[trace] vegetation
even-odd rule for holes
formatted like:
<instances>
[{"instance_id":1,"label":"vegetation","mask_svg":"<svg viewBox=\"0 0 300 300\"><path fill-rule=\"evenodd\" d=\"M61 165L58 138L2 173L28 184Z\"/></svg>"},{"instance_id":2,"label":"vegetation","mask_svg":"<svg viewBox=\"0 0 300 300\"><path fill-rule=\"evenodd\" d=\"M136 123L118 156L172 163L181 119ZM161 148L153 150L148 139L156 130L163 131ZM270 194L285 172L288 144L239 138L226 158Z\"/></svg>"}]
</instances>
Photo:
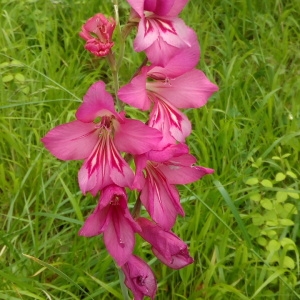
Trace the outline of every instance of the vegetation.
<instances>
[{"instance_id":1,"label":"vegetation","mask_svg":"<svg viewBox=\"0 0 300 300\"><path fill-rule=\"evenodd\" d=\"M280 0L198 1L190 0L181 16L198 34L202 52L199 66L220 89L204 108L186 111L193 124L193 132L188 140L192 153L198 158L199 164L216 169L215 173L194 184L180 188L186 217L178 219L175 232L188 243L195 263L179 271L170 270L155 259L146 243L139 238L136 253L148 260L156 275L159 286L157 299L211 299L215 300L300 299L300 263L299 259L300 231L300 165L300 2L296 0ZM40 140L50 128L74 119L74 113L90 85L100 79L108 82L111 75L104 60L95 59L83 49L84 42L78 36L82 23L97 12L114 15L111 1L81 0L0 0L1 11L0 25L0 229L0 299L122 299L117 270L104 247L101 237L89 238L78 237L77 233L86 217L94 209L94 198L81 196L77 182L77 173L80 162L61 162L45 150ZM121 84L126 83L143 59L143 54L132 54L129 40L120 76ZM125 22L129 12L127 2L119 0L121 21ZM141 112L129 111L134 115Z\"/></svg>"}]
</instances>

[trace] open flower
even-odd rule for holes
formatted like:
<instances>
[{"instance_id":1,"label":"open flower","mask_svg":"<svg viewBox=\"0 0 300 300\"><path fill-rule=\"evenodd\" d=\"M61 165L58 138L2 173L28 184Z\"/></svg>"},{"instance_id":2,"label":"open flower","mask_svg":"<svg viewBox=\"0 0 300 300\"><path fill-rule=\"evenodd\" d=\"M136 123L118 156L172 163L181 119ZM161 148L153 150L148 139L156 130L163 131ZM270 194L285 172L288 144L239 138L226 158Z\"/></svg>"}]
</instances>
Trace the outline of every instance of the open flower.
<instances>
[{"instance_id":1,"label":"open flower","mask_svg":"<svg viewBox=\"0 0 300 300\"><path fill-rule=\"evenodd\" d=\"M161 133L157 130L149 127L137 120L128 119L124 117L124 113L117 113L115 110L112 96L105 89L105 85L101 80L92 85L84 97L84 101L77 111L76 115L77 120L66 124L60 125L49 131L42 140L48 150L56 157L63 160L85 160L78 174L78 179L81 190L84 194L89 191L94 196L102 189L111 184L115 184L122 187L130 187L134 177L133 172L122 156L120 152L125 152L136 155L144 153L156 147L162 138Z\"/></svg>"},{"instance_id":2,"label":"open flower","mask_svg":"<svg viewBox=\"0 0 300 300\"><path fill-rule=\"evenodd\" d=\"M121 88L118 93L119 98L126 103L143 110L151 109L150 117L148 125L161 131L164 137L163 143L174 143L175 140L184 143L186 138L191 132L191 124L186 115L181 112L180 109L193 108L198 108L206 104L210 96L219 88L209 80L202 71L190 67L194 65L193 55L190 55L189 63L186 65L181 62L186 59L178 54L164 67L154 66L156 65L144 66L141 70L140 74L133 78L131 82ZM180 68L180 61L184 66Z\"/></svg>"},{"instance_id":3,"label":"open flower","mask_svg":"<svg viewBox=\"0 0 300 300\"><path fill-rule=\"evenodd\" d=\"M112 185L103 189L99 202L94 212L88 217L78 235L89 237L103 233L104 242L109 253L116 261L119 266L124 265L129 259L132 253L135 243L134 233L140 231L140 227L132 218L128 209L127 202L127 196L124 189L114 185Z\"/></svg>"},{"instance_id":4,"label":"open flower","mask_svg":"<svg viewBox=\"0 0 300 300\"><path fill-rule=\"evenodd\" d=\"M195 181L208 174L213 173L212 169L192 165L196 162L196 158L188 153L188 147L184 144L178 144L176 145L169 145L163 149L158 151L150 151L142 155L135 156L136 170L136 174L133 187L141 191L140 199L153 220L161 227L165 230L170 230L173 226L176 220L178 214L183 216L184 212L180 202L179 194L174 184L187 184Z\"/></svg>"},{"instance_id":5,"label":"open flower","mask_svg":"<svg viewBox=\"0 0 300 300\"><path fill-rule=\"evenodd\" d=\"M114 44L112 40L112 35L116 25L115 20L111 18L107 18L103 15L99 13L92 17L82 26L82 30L79 35L83 38L86 42L85 48L92 53L97 56L103 57L107 55Z\"/></svg>"},{"instance_id":6,"label":"open flower","mask_svg":"<svg viewBox=\"0 0 300 300\"><path fill-rule=\"evenodd\" d=\"M139 22L137 35L134 41L134 48L136 52L145 51L148 58L151 62L157 65L164 65L177 53L183 49L191 47L191 43L188 38L190 28L186 26L183 20L177 17L180 12L189 0L143 0L139 1L133 0L127 0L133 9L131 16L132 21L138 20Z\"/></svg>"},{"instance_id":7,"label":"open flower","mask_svg":"<svg viewBox=\"0 0 300 300\"><path fill-rule=\"evenodd\" d=\"M151 244L153 253L165 264L171 268L176 269L180 269L194 262L188 252L187 245L178 237L172 232L163 230L161 227L145 218L139 218L135 221L140 225L142 230L139 234L140 234L142 238Z\"/></svg>"},{"instance_id":8,"label":"open flower","mask_svg":"<svg viewBox=\"0 0 300 300\"><path fill-rule=\"evenodd\" d=\"M138 257L133 254L126 263L122 266L122 270L125 275L125 284L132 292L134 296L134 300L142 300L146 296L151 297L149 298L154 299L157 289L157 285L154 274L148 264Z\"/></svg>"}]
</instances>

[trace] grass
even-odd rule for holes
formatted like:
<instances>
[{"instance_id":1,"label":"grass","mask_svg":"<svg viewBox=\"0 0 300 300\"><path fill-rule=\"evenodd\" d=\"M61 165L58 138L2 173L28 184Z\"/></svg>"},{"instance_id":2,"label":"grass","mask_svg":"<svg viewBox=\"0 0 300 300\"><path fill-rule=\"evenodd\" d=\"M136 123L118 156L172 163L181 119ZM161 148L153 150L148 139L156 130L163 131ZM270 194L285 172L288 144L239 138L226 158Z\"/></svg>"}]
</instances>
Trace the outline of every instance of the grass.
<instances>
[{"instance_id":1,"label":"grass","mask_svg":"<svg viewBox=\"0 0 300 300\"><path fill-rule=\"evenodd\" d=\"M300 29L300 4L298 0L254 1L190 1L181 15L185 22L197 32L202 50L199 66L220 89L205 107L197 110L186 110L193 124L193 132L188 141L191 151L198 159L200 164L215 169L215 174L191 185L179 187L186 217L178 219L174 231L188 243L195 263L177 272L159 263L152 255L148 246L139 239L136 252L148 260L156 275L159 287L157 299L274 299L289 300L300 299L299 252L300 236L299 173L300 127ZM104 60L98 61L85 52L78 33L84 21L97 12L113 14L111 1L70 1L0 0L1 7L0 54L0 204L0 299L122 299L117 272L105 249L101 238L86 239L78 236L77 232L95 205L92 196L83 197L79 191L76 178L80 162L61 162L50 155L39 141L50 128L74 119L74 114L88 87L98 79L109 80L110 73ZM142 60L142 55L131 55L129 42L120 75L121 84L126 82ZM129 10L124 0L120 3L121 21L125 20Z\"/></svg>"}]
</instances>

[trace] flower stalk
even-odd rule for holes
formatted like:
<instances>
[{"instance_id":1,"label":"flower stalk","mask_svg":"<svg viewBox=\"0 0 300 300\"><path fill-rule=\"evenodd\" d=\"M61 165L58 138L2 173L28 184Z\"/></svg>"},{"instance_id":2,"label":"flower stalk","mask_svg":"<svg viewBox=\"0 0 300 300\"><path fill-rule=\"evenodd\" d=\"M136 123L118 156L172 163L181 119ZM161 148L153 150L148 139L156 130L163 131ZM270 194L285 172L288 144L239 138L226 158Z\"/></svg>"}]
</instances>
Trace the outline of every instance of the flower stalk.
<instances>
[{"instance_id":1,"label":"flower stalk","mask_svg":"<svg viewBox=\"0 0 300 300\"><path fill-rule=\"evenodd\" d=\"M125 276L121 268L117 267L119 278L119 279L121 290L123 297L124 300L130 300L130 298L128 294L128 289L124 282L125 280Z\"/></svg>"},{"instance_id":2,"label":"flower stalk","mask_svg":"<svg viewBox=\"0 0 300 300\"><path fill-rule=\"evenodd\" d=\"M58 126L49 131L42 140L45 146L53 155L62 160L84 160L78 174L79 187L84 195L88 192L97 198L93 212L89 215L79 232L80 236L91 237L102 235L107 250L116 263L122 292L124 299L129 299L128 287L136 300L141 300L145 297L155 298L157 287L155 276L149 265L141 258L133 254L136 242L135 237L137 233L150 244L154 255L164 264L173 269L179 269L193 263L187 244L171 231L179 215L184 216L184 209L180 202L180 196L177 186L192 183L211 173L215 170L196 165L196 158L190 154L186 139L192 132L191 122L181 109L199 108L205 105L212 94L219 88L209 80L202 71L196 69L200 56L200 48L197 38L197 34L178 17L188 0L127 0L131 8L129 20L122 30L120 22L118 0L113 0L114 19L99 13L89 19L82 27L80 35L86 42L85 49L98 57L105 57L111 70L112 91L108 91L105 83L101 79L91 85L77 111L75 120ZM137 26L137 34L132 46L135 52L145 51L146 57L128 83L120 85L120 69L123 62L126 41L131 30ZM129 192L137 196L132 211L129 210ZM146 111L148 119L144 122L136 119L140 111ZM133 107L125 117L125 104ZM146 219L142 207L147 211ZM134 108L138 110L134 113L130 113ZM114 42L112 38L116 27ZM115 43L118 47L113 51Z\"/></svg>"}]
</instances>

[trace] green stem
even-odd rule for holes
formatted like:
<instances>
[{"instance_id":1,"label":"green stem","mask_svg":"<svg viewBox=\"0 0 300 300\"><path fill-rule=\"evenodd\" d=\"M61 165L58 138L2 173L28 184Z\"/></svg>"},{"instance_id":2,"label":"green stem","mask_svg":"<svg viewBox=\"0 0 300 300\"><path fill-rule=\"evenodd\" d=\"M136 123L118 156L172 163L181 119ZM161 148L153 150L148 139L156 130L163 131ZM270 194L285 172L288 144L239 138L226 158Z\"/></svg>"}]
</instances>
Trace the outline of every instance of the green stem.
<instances>
[{"instance_id":1,"label":"green stem","mask_svg":"<svg viewBox=\"0 0 300 300\"><path fill-rule=\"evenodd\" d=\"M115 13L115 20L116 24L117 38L120 42L120 48L117 63L114 55L111 51L108 55L108 61L110 65L112 73L113 81L113 85L115 98L116 108L117 106L117 111L121 112L124 108L124 107L122 103L118 98L119 82L119 71L122 61L124 54L125 45L125 41L122 36L121 28L119 19L118 0L112 0L113 4Z\"/></svg>"},{"instance_id":2,"label":"green stem","mask_svg":"<svg viewBox=\"0 0 300 300\"><path fill-rule=\"evenodd\" d=\"M120 111L122 110L122 106L119 100L117 95L119 88L119 79L118 70L116 66L116 62L114 54L113 54L111 50L107 56L107 59L109 63L111 69L113 80L113 86L115 98L116 106L117 106L117 110Z\"/></svg>"},{"instance_id":3,"label":"green stem","mask_svg":"<svg viewBox=\"0 0 300 300\"><path fill-rule=\"evenodd\" d=\"M125 51L125 41L121 36L121 43L120 48L119 55L117 63L117 70L119 70L122 63Z\"/></svg>"},{"instance_id":4,"label":"green stem","mask_svg":"<svg viewBox=\"0 0 300 300\"><path fill-rule=\"evenodd\" d=\"M124 300L130 300L128 293L128 289L125 284L124 282L125 278L125 276L122 270L120 269L122 268L118 268L119 279L122 293L123 297Z\"/></svg>"},{"instance_id":5,"label":"green stem","mask_svg":"<svg viewBox=\"0 0 300 300\"><path fill-rule=\"evenodd\" d=\"M141 210L141 206L140 193L132 210L132 216L134 219L139 217L140 215Z\"/></svg>"}]
</instances>

